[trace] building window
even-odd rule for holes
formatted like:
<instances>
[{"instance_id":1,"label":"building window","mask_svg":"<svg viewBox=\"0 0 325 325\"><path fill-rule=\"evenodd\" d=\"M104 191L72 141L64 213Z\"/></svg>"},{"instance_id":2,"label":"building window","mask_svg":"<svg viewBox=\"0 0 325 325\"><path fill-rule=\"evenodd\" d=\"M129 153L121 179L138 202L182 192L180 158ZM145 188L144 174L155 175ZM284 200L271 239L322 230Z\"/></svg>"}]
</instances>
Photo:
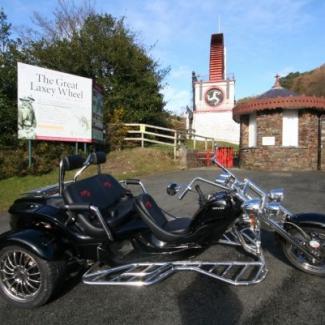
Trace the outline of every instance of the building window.
<instances>
[{"instance_id":1,"label":"building window","mask_svg":"<svg viewBox=\"0 0 325 325\"><path fill-rule=\"evenodd\" d=\"M257 130L256 123L256 114L254 113L249 115L249 133L248 146L251 147L256 147Z\"/></svg>"},{"instance_id":2,"label":"building window","mask_svg":"<svg viewBox=\"0 0 325 325\"><path fill-rule=\"evenodd\" d=\"M297 147L298 145L298 129L299 125L298 112L297 110L284 110L283 113L283 117L282 138L282 145L285 146L293 146Z\"/></svg>"}]
</instances>

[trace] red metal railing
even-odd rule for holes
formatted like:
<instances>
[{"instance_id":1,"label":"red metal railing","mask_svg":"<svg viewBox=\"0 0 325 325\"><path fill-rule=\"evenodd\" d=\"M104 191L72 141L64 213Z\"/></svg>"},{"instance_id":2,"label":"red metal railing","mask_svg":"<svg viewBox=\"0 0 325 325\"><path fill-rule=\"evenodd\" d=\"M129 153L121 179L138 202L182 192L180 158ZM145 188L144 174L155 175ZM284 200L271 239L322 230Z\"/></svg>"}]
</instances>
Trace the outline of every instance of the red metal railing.
<instances>
[{"instance_id":1,"label":"red metal railing","mask_svg":"<svg viewBox=\"0 0 325 325\"><path fill-rule=\"evenodd\" d=\"M232 168L234 164L234 148L232 147L220 147L216 149L216 156L218 161L227 168Z\"/></svg>"},{"instance_id":2,"label":"red metal railing","mask_svg":"<svg viewBox=\"0 0 325 325\"><path fill-rule=\"evenodd\" d=\"M233 147L220 147L216 149L216 152L209 151L201 152L196 152L196 159L202 162L202 164L206 166L211 166L212 164L211 159L216 153L216 156L217 160L227 168L232 168L234 165L235 152Z\"/></svg>"}]
</instances>

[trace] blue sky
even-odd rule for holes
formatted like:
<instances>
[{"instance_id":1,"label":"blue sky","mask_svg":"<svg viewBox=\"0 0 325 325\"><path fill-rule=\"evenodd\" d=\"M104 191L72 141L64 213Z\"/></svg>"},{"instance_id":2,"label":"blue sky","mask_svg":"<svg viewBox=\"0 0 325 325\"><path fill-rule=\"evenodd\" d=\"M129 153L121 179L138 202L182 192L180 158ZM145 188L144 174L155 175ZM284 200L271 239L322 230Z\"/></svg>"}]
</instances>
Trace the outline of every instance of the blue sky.
<instances>
[{"instance_id":1,"label":"blue sky","mask_svg":"<svg viewBox=\"0 0 325 325\"><path fill-rule=\"evenodd\" d=\"M262 93L272 87L276 72L283 76L290 72L310 70L325 63L325 1L321 0L177 0L129 0L103 1L97 0L94 5L99 13L109 13L116 17L125 16L127 25L136 32L138 41L148 48L155 45L150 54L162 67L171 66L171 72L165 80L163 92L169 110L179 113L183 112L185 106L191 104L191 74L193 70L205 80L208 75L209 47L211 34L218 32L218 17L220 17L221 32L223 32L227 51L227 71L235 74L236 84L235 94L237 99ZM47 17L51 17L51 13L56 5L56 0L0 0L0 5L5 11L10 22L15 26L30 25L33 12L37 11Z\"/></svg>"}]
</instances>

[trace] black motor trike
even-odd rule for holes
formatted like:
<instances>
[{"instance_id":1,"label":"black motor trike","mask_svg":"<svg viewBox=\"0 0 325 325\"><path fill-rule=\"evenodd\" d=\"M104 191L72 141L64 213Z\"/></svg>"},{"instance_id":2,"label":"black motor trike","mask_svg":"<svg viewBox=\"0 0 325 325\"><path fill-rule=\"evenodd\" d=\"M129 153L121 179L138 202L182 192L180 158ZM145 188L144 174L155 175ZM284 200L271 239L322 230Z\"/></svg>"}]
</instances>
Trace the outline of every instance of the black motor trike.
<instances>
[{"instance_id":1,"label":"black motor trike","mask_svg":"<svg viewBox=\"0 0 325 325\"><path fill-rule=\"evenodd\" d=\"M80 155L63 157L60 164L58 184L29 192L16 200L9 210L11 230L0 236L0 295L16 306L28 308L39 306L47 302L66 280L72 265L83 272L82 279L83 283L97 285L120 285L145 286L159 282L177 271L192 270L232 285L247 285L261 282L268 274L261 246L261 222L273 230L279 239L285 254L292 264L305 272L325 276L325 216L313 213L293 215L280 204L283 197L282 191L276 189L267 194L249 180L241 181L215 160L224 173L212 181L197 176L183 190L177 198L181 199L191 190L198 194L198 208L190 218L176 217L161 209L147 192L143 183L137 179L117 180L110 175L101 173L100 165L106 161L106 154L97 151L84 159ZM193 258L212 245L220 243L241 247L250 259L237 261L198 261ZM92 165L97 165L97 173L93 176L81 178L87 168ZM206 196L201 189L199 183L209 184L217 189ZM172 183L167 186L168 195L174 195L181 189L179 185ZM72 181L65 181L66 171L77 170ZM141 193L136 195L130 191L131 185L141 188Z\"/></svg>"}]
</instances>

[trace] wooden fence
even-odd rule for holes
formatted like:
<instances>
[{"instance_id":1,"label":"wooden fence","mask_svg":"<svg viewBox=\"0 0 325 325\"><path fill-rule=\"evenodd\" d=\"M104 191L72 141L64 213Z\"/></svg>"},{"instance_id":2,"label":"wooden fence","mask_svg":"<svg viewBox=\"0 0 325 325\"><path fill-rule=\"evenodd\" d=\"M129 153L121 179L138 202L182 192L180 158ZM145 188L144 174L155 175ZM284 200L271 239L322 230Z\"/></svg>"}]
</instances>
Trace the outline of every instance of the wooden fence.
<instances>
[{"instance_id":1,"label":"wooden fence","mask_svg":"<svg viewBox=\"0 0 325 325\"><path fill-rule=\"evenodd\" d=\"M189 140L193 140L193 149L196 149L197 145L197 141L204 141L205 150L207 150L210 143L212 151L217 140L212 138L199 135L194 133L190 133L185 130L178 130L145 124L132 123L128 123L124 125L128 127L128 136L123 139L126 141L131 141L140 142L142 148L146 142L151 143L164 145L168 146L173 147L174 157L175 159L177 155L177 150L182 143Z\"/></svg>"}]
</instances>

